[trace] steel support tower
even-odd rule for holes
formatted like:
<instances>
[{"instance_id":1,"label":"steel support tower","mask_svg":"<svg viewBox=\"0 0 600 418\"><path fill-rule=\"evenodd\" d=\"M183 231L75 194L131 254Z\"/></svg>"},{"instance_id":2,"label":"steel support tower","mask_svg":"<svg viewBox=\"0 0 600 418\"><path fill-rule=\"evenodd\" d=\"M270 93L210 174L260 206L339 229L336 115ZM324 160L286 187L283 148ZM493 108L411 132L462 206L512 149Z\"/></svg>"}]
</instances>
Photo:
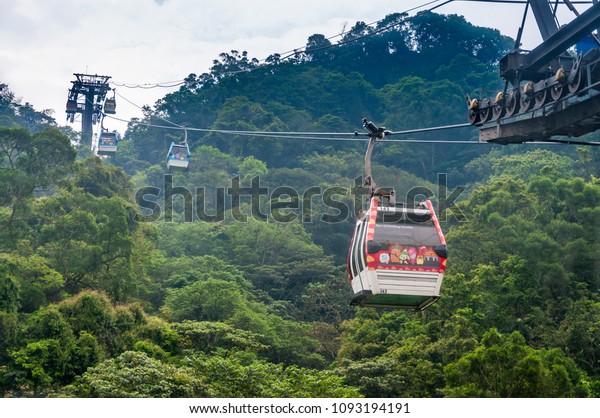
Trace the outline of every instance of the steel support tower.
<instances>
[{"instance_id":1,"label":"steel support tower","mask_svg":"<svg viewBox=\"0 0 600 418\"><path fill-rule=\"evenodd\" d=\"M67 107L66 105L67 120L72 123L76 113L82 113L82 129L81 127L82 142L91 145L92 141L93 125L101 120L102 108L107 92L111 90L108 83L110 76L82 74L78 73L73 73L76 78L73 82L68 94Z\"/></svg>"}]
</instances>

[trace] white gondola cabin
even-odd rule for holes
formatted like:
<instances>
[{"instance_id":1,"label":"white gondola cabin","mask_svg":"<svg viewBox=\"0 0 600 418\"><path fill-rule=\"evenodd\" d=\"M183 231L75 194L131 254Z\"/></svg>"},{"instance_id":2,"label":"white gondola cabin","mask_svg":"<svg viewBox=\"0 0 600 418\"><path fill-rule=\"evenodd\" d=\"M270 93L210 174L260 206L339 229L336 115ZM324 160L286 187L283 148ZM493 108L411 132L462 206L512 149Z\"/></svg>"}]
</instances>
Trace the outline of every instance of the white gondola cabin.
<instances>
[{"instance_id":1,"label":"white gondola cabin","mask_svg":"<svg viewBox=\"0 0 600 418\"><path fill-rule=\"evenodd\" d=\"M416 208L407 208L380 204L380 198L376 196L371 198L370 208L357 221L348 255L347 267L354 294L351 304L361 306L384 307L407 309L418 311L425 309L439 298L447 257L446 244L431 202L427 200Z\"/></svg>"},{"instance_id":2,"label":"white gondola cabin","mask_svg":"<svg viewBox=\"0 0 600 418\"><path fill-rule=\"evenodd\" d=\"M106 131L101 131L98 141L98 155L113 155L117 152L119 137L117 132L115 131L110 132Z\"/></svg>"},{"instance_id":3,"label":"white gondola cabin","mask_svg":"<svg viewBox=\"0 0 600 418\"><path fill-rule=\"evenodd\" d=\"M185 143L176 143L171 143L167 159L167 167L170 169L187 169L189 164L190 156L189 146Z\"/></svg>"}]
</instances>

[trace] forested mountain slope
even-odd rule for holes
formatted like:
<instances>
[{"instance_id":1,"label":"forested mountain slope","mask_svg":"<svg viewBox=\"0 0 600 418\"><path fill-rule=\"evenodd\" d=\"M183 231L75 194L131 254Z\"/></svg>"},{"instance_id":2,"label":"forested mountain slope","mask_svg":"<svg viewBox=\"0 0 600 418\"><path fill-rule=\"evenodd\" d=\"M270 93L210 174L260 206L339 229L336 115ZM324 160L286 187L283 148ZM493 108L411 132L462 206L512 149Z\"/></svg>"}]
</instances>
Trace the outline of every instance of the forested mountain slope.
<instances>
[{"instance_id":1,"label":"forested mountain slope","mask_svg":"<svg viewBox=\"0 0 600 418\"><path fill-rule=\"evenodd\" d=\"M243 52L230 51L217 58L209 73L186 76L186 84L145 111L143 120L132 121L116 156L104 160L90 155L88 144L79 144L75 131L58 127L50 115L22 104L5 84L0 86L0 390L4 396L149 397L600 397L600 228L599 154L596 150L570 147L487 146L379 143L373 171L379 185L395 187L401 200L418 190L439 204L442 196L453 196L440 213L450 253L440 301L422 313L349 307L351 291L343 264L359 204L352 191L363 170L364 143L273 139L189 130L192 153L189 171L169 173L164 165L169 144L184 134L149 126L142 122L224 130L354 132L364 116L394 130L462 123L465 117L464 93L499 88L495 62L513 43L496 31L472 26L459 17L428 14L366 37L372 29L360 21L345 36L343 45L333 46L319 33L308 37L306 52L289 59L273 56L262 66ZM239 181L239 188L266 188L256 201L246 197L236 206L230 191ZM439 133L438 138L471 139L472 131ZM379 27L402 21L400 15L389 15ZM167 186L178 196L166 200ZM140 207L144 192L152 196Z\"/></svg>"}]
</instances>

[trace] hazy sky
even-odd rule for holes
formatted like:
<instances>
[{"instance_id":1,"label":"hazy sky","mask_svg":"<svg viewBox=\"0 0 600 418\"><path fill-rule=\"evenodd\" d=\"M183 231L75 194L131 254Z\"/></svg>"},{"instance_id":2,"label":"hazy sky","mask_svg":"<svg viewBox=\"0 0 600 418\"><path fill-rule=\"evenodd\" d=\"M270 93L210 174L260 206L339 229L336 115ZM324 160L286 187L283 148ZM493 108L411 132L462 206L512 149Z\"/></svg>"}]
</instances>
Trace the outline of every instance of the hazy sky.
<instances>
[{"instance_id":1,"label":"hazy sky","mask_svg":"<svg viewBox=\"0 0 600 418\"><path fill-rule=\"evenodd\" d=\"M248 51L249 57L263 59L274 53L281 53L304 46L308 37L317 33L333 36L361 21L372 23L392 13L401 12L428 3L430 7L444 2L425 0L330 0L26 0L0 0L0 83L5 83L24 102L30 102L37 110L53 109L58 124L66 124L64 111L68 92L74 73L110 75L113 82L146 85L183 79L187 74L208 72L219 53L233 50ZM475 25L493 27L514 38L521 21L524 5L482 3L458 0L436 9L438 13L462 15ZM152 105L172 89L133 89L116 86L118 93L137 105ZM117 96L117 117L125 119L142 116L138 108ZM541 40L531 15L526 26L524 46L532 49ZM124 124L107 119L104 127L124 131ZM583 11L590 6L580 5L578 10ZM565 12L565 22L573 18ZM72 127L79 130L81 124L75 123Z\"/></svg>"}]
</instances>

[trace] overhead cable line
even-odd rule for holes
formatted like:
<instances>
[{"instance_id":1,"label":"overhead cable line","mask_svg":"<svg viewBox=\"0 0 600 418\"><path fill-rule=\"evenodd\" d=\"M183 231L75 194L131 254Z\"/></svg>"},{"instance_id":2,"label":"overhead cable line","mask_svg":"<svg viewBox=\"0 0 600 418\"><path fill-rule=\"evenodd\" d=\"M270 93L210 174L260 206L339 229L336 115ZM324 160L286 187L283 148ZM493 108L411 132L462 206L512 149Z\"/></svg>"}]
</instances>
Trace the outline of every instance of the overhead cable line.
<instances>
[{"instance_id":1,"label":"overhead cable line","mask_svg":"<svg viewBox=\"0 0 600 418\"><path fill-rule=\"evenodd\" d=\"M367 140L353 135L355 133L338 133L308 132L301 133L297 132L290 132L244 131L200 128L177 126L169 126L140 121L129 121L111 116L105 115L109 118L128 123L154 128L170 130L180 130L243 136L277 139L309 140L332 141L363 142ZM463 140L414 139L392 139L387 137L381 142L406 143L424 143L478 145L499 145L494 143ZM600 142L591 142L563 140L546 140L544 141L533 141L524 143L530 145L559 145L570 144L581 145L600 146ZM450 125L446 127L425 128L421 132L462 127L462 125ZM409 131L401 131L393 134L400 134L409 133ZM323 136L332 134L345 137Z\"/></svg>"},{"instance_id":2,"label":"overhead cable line","mask_svg":"<svg viewBox=\"0 0 600 418\"><path fill-rule=\"evenodd\" d=\"M408 130L400 131L391 131L386 133L386 135L399 135L415 133L427 132L445 130L461 128L472 127L474 126L468 123L464 123L462 124L458 124L442 126L433 127Z\"/></svg>"},{"instance_id":3,"label":"overhead cable line","mask_svg":"<svg viewBox=\"0 0 600 418\"><path fill-rule=\"evenodd\" d=\"M290 139L341 141L365 141L355 136L363 135L356 132L351 133L329 132L287 131L283 132L269 131L230 130L224 129L199 128L183 126L156 115L152 116L173 126L154 124L148 122L138 121L129 121L108 115L103 115L109 118L122 122L162 129L190 131L197 132L269 138ZM487 144L487 142L452 140L408 139L393 139L388 137L399 135L414 134L472 127L468 122L461 124L457 124L397 131L385 131L386 136L384 142L427 143L479 144ZM544 141L536 141L524 142L528 144L549 145L580 145L599 146L600 142L593 142L566 140L557 140L549 139ZM119 93L115 93L120 97L135 107L143 109L139 106Z\"/></svg>"},{"instance_id":4,"label":"overhead cable line","mask_svg":"<svg viewBox=\"0 0 600 418\"><path fill-rule=\"evenodd\" d=\"M140 125L148 127L170 130L183 130L210 133L267 138L280 139L335 141L360 142L365 142L365 138L355 137L353 133L344 133L346 134L334 133L337 135L343 135L346 137L333 137L305 135L292 135L292 133L285 134L276 132L246 131L241 131L197 128L189 127L179 127L155 124L141 121L128 121L107 115L107 117L120 121L127 122L136 125ZM383 142L394 142L421 143L425 142L448 143L465 143L474 144L479 142L471 141L432 140L411 140L413 139L401 140L387 139ZM313 133L316 135L323 135L323 133Z\"/></svg>"},{"instance_id":5,"label":"overhead cable line","mask_svg":"<svg viewBox=\"0 0 600 418\"><path fill-rule=\"evenodd\" d=\"M165 118L159 117L161 116L152 115L155 117L163 121L181 129L185 130L187 128L183 126L175 123ZM133 106L143 111L143 107L140 106L120 94L115 92L115 94ZM128 121L116 118L113 117L113 119L125 122L129 123L128 122Z\"/></svg>"},{"instance_id":6,"label":"overhead cable line","mask_svg":"<svg viewBox=\"0 0 600 418\"><path fill-rule=\"evenodd\" d=\"M245 134L257 136L258 135L272 135L276 136L291 135L310 135L333 136L343 136L356 135L356 132L348 132L344 133L336 132L322 132L300 131L259 131L237 130L198 128L188 127L180 125L160 116L152 115L154 117L172 125L177 128L168 127L161 125L153 126L172 129L176 129L211 133L236 134L242 135ZM400 135L424 132L430 132L461 128L472 128L472 125L468 123L458 124L441 126L390 132L386 130L386 135ZM138 109L142 110L143 108L117 92L116 94L121 98ZM105 116L119 121L128 123L128 121L107 115ZM146 123L144 122L135 122L138 123Z\"/></svg>"},{"instance_id":7,"label":"overhead cable line","mask_svg":"<svg viewBox=\"0 0 600 418\"><path fill-rule=\"evenodd\" d=\"M132 88L148 89L159 88L169 88L176 87L185 83L185 80L176 80L174 81L155 83L142 84L126 83L111 82L109 83L119 87Z\"/></svg>"}]
</instances>

